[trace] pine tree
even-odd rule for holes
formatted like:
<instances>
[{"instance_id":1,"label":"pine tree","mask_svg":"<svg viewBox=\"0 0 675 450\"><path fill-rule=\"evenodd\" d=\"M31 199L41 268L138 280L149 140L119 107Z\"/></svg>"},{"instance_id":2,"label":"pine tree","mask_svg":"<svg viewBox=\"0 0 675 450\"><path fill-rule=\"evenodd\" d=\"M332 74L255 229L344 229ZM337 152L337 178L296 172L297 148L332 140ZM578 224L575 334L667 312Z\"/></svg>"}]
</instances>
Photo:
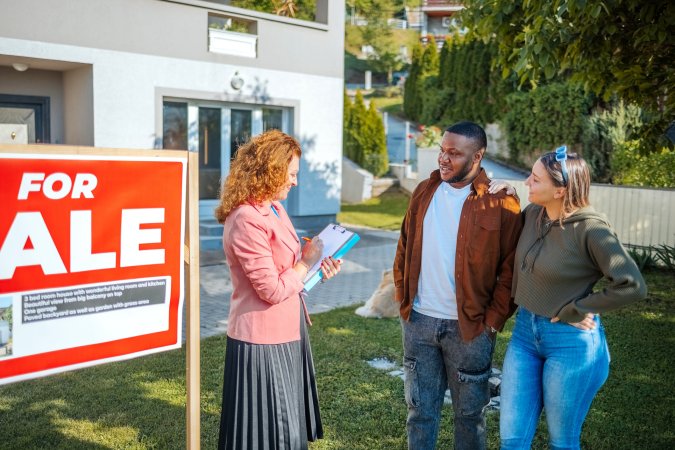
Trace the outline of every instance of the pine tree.
<instances>
[{"instance_id":1,"label":"pine tree","mask_svg":"<svg viewBox=\"0 0 675 450\"><path fill-rule=\"evenodd\" d=\"M446 87L446 80L444 76L450 55L452 42L450 38L446 38L441 49L439 59L439 87Z\"/></svg>"},{"instance_id":2,"label":"pine tree","mask_svg":"<svg viewBox=\"0 0 675 450\"><path fill-rule=\"evenodd\" d=\"M424 51L422 59L421 77L437 74L439 69L439 58L436 41L434 37L430 36L427 44Z\"/></svg>"},{"instance_id":3,"label":"pine tree","mask_svg":"<svg viewBox=\"0 0 675 450\"><path fill-rule=\"evenodd\" d=\"M347 90L344 91L343 108L343 155L351 160L354 158L354 142L352 133L349 131L352 129L351 118L353 108L351 100L347 94Z\"/></svg>"},{"instance_id":4,"label":"pine tree","mask_svg":"<svg viewBox=\"0 0 675 450\"><path fill-rule=\"evenodd\" d=\"M409 75L406 80L404 86L404 101L403 106L404 114L411 120L417 120L416 112L417 108L416 104L418 101L418 80L420 75L423 50L419 44L415 44L412 51L412 59L409 71Z\"/></svg>"},{"instance_id":5,"label":"pine tree","mask_svg":"<svg viewBox=\"0 0 675 450\"><path fill-rule=\"evenodd\" d=\"M352 161L363 167L364 159L364 154L366 145L365 130L367 126L368 114L364 101L363 96L360 91L357 91L351 114L349 131L352 135L354 142L353 156Z\"/></svg>"},{"instance_id":6,"label":"pine tree","mask_svg":"<svg viewBox=\"0 0 675 450\"><path fill-rule=\"evenodd\" d=\"M364 168L376 176L384 175L388 170L388 158L384 125L383 121L373 102L371 102L368 111L368 116L364 133L365 137L364 160Z\"/></svg>"}]
</instances>

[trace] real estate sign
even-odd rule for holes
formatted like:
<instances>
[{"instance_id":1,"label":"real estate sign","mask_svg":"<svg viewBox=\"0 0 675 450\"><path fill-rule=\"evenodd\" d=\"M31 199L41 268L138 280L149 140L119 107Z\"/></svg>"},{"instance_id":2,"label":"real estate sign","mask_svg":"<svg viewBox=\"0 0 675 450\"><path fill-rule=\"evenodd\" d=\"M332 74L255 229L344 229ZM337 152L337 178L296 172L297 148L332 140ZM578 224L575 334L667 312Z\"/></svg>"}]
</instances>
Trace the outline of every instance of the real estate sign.
<instances>
[{"instance_id":1,"label":"real estate sign","mask_svg":"<svg viewBox=\"0 0 675 450\"><path fill-rule=\"evenodd\" d=\"M10 154L5 146L0 153L0 313L0 384L180 347L183 297L183 248L187 157L180 152L148 153L130 151L111 155L63 154L34 152Z\"/></svg>"}]
</instances>

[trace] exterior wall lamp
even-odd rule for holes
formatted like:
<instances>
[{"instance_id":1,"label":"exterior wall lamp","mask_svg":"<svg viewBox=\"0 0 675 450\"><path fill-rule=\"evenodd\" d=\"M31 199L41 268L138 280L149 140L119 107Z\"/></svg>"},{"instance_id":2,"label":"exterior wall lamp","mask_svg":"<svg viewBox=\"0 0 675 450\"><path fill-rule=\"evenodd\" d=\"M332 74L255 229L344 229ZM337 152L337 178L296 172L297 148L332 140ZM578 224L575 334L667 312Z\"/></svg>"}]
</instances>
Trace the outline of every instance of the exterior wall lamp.
<instances>
[{"instance_id":1,"label":"exterior wall lamp","mask_svg":"<svg viewBox=\"0 0 675 450\"><path fill-rule=\"evenodd\" d=\"M236 71L233 76L230 82L231 87L235 90L239 90L243 87L244 81L242 77L240 76L238 71Z\"/></svg>"}]
</instances>

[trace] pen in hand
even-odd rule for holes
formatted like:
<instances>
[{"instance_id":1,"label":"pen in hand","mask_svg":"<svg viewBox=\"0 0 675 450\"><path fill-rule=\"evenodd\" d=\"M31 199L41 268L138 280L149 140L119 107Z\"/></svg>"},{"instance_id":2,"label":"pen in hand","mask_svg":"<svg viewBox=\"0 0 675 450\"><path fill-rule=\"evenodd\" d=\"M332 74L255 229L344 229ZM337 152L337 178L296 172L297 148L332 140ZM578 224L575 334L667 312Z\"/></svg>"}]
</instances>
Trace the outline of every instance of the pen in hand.
<instances>
[{"instance_id":1,"label":"pen in hand","mask_svg":"<svg viewBox=\"0 0 675 450\"><path fill-rule=\"evenodd\" d=\"M307 237L302 237L303 240L307 242L311 242L312 240L311 238Z\"/></svg>"}]
</instances>

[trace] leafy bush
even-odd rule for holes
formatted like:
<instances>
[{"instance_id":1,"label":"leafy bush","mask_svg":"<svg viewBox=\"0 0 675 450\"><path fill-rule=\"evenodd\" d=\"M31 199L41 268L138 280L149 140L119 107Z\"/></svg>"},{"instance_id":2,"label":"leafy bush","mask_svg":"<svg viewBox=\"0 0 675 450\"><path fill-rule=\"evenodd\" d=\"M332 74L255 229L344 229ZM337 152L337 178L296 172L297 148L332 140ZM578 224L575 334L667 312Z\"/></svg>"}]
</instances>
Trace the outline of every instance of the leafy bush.
<instances>
[{"instance_id":1,"label":"leafy bush","mask_svg":"<svg viewBox=\"0 0 675 450\"><path fill-rule=\"evenodd\" d=\"M644 156L640 151L640 141L634 140L618 144L611 157L612 182L616 184L641 186L662 187L675 188L675 151L663 147L660 152L653 152Z\"/></svg>"},{"instance_id":2,"label":"leafy bush","mask_svg":"<svg viewBox=\"0 0 675 450\"><path fill-rule=\"evenodd\" d=\"M670 270L675 270L675 246L661 245L654 248L655 256L655 260Z\"/></svg>"},{"instance_id":3,"label":"leafy bush","mask_svg":"<svg viewBox=\"0 0 675 450\"><path fill-rule=\"evenodd\" d=\"M273 0L231 0L231 6L259 11L274 14L279 10L280 4L282 2L276 2ZM316 0L296 0L293 2L295 14L295 18L304 20L315 21Z\"/></svg>"},{"instance_id":4,"label":"leafy bush","mask_svg":"<svg viewBox=\"0 0 675 450\"><path fill-rule=\"evenodd\" d=\"M645 247L637 248L628 248L627 250L632 259L633 259L641 272L645 269L652 268L657 264L652 254L653 249L650 245L650 247L643 248Z\"/></svg>"},{"instance_id":5,"label":"leafy bush","mask_svg":"<svg viewBox=\"0 0 675 450\"><path fill-rule=\"evenodd\" d=\"M418 147L423 148L428 148L435 147L439 146L442 139L443 132L439 127L433 126L420 126L421 131L417 135L415 143Z\"/></svg>"},{"instance_id":6,"label":"leafy bush","mask_svg":"<svg viewBox=\"0 0 675 450\"><path fill-rule=\"evenodd\" d=\"M627 105L621 100L610 105L609 109L595 111L586 118L582 139L583 155L591 169L593 182L607 183L611 181L612 175L610 160L613 152L617 146L626 141L635 138L643 124L642 109L632 103Z\"/></svg>"},{"instance_id":7,"label":"leafy bush","mask_svg":"<svg viewBox=\"0 0 675 450\"><path fill-rule=\"evenodd\" d=\"M422 99L421 112L419 119L421 123L431 124L440 122L449 99L450 92L446 89L442 89L438 87L438 76L429 76L424 80L421 95Z\"/></svg>"},{"instance_id":8,"label":"leafy bush","mask_svg":"<svg viewBox=\"0 0 675 450\"><path fill-rule=\"evenodd\" d=\"M479 40L465 40L459 36L453 36L446 40L438 57L431 39L425 50L418 49L414 50L410 72L410 77L406 80L404 96L404 112L409 119L429 124L441 123L445 125L462 120L470 120L483 124L494 122L498 116L505 108L505 96L514 90L513 79L502 79L498 69L491 66L492 56L497 53L495 42L484 43Z\"/></svg>"},{"instance_id":9,"label":"leafy bush","mask_svg":"<svg viewBox=\"0 0 675 450\"><path fill-rule=\"evenodd\" d=\"M573 146L581 141L585 123L584 117L588 114L591 103L590 97L585 94L581 86L569 83L558 82L543 86L528 92L517 92L507 96L507 107L508 111L503 118L504 127L507 131L510 157L514 162L529 165L544 152L563 144Z\"/></svg>"}]
</instances>

